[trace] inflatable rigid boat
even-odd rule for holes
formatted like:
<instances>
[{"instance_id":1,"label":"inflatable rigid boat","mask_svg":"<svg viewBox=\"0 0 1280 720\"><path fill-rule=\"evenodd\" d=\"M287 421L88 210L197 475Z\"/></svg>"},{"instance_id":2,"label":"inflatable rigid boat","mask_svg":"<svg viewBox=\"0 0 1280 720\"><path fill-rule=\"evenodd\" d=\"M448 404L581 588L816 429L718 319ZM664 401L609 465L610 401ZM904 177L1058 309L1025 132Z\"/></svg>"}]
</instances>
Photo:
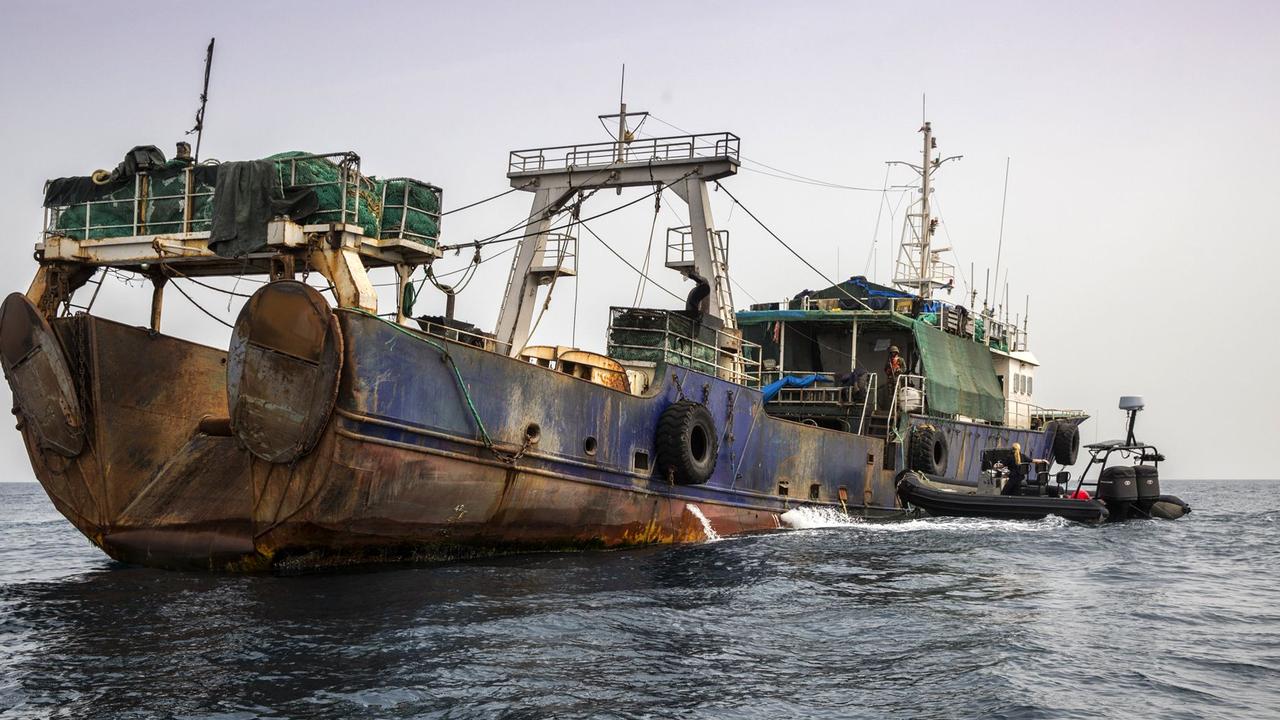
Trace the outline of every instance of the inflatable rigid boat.
<instances>
[{"instance_id":1,"label":"inflatable rigid boat","mask_svg":"<svg viewBox=\"0 0 1280 720\"><path fill-rule=\"evenodd\" d=\"M1177 519L1191 512L1190 506L1175 496L1160 494L1158 464L1165 459L1155 446L1135 440L1133 430L1136 413L1143 408L1142 398L1134 396L1121 397L1120 407L1129 413L1128 438L1087 445L1091 460L1075 483L1075 489L1069 491L1071 480L1069 472L1050 473L1047 461L1022 462L1018 446L984 451L981 475L973 481L934 478L913 470L904 471L897 477L897 491L902 503L934 516L983 517L999 519L1039 519L1052 515L1073 521L1095 524L1133 519ZM1107 465L1113 455L1134 461L1131 465ZM1100 467L1096 480L1088 481L1090 471L1096 465Z\"/></svg>"},{"instance_id":2,"label":"inflatable rigid boat","mask_svg":"<svg viewBox=\"0 0 1280 720\"><path fill-rule=\"evenodd\" d=\"M903 502L935 516L982 517L998 519L1036 520L1053 514L1072 521L1095 524L1108 520L1109 512L1106 503L1092 499L1084 500L1058 496L1022 494L1015 495L981 494L978 489L936 482L921 474L911 471L902 474L898 482L898 493Z\"/></svg>"}]
</instances>

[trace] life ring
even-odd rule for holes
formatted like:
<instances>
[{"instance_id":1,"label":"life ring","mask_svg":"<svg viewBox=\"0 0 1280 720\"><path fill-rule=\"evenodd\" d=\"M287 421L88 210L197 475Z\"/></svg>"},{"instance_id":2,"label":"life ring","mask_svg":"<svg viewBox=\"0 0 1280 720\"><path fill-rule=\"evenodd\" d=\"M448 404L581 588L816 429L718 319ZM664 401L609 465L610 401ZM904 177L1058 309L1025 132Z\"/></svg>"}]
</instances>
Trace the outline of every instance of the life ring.
<instances>
[{"instance_id":1,"label":"life ring","mask_svg":"<svg viewBox=\"0 0 1280 720\"><path fill-rule=\"evenodd\" d=\"M667 408L660 417L656 434L657 468L662 477L667 477L677 484L686 485L704 483L709 479L716 466L718 454L718 441L712 416L704 405L688 400L680 400Z\"/></svg>"},{"instance_id":2,"label":"life ring","mask_svg":"<svg viewBox=\"0 0 1280 720\"><path fill-rule=\"evenodd\" d=\"M912 428L909 446L909 468L928 475L944 475L947 469L949 456L949 449L946 436L942 431L931 425L917 425Z\"/></svg>"}]
</instances>

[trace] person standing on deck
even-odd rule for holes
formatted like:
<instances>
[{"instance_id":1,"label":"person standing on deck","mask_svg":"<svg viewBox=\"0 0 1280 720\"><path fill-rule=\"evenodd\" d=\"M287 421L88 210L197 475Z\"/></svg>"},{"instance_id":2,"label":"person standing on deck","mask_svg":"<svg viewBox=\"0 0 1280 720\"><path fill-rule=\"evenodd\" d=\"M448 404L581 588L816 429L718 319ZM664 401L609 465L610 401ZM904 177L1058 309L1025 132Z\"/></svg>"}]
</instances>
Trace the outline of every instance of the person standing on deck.
<instances>
[{"instance_id":1,"label":"person standing on deck","mask_svg":"<svg viewBox=\"0 0 1280 720\"><path fill-rule=\"evenodd\" d=\"M899 350L897 346L891 346L888 348L889 356L885 365L884 372L887 382L885 387L892 388L896 386L897 378L905 372L905 362L899 354Z\"/></svg>"}]
</instances>

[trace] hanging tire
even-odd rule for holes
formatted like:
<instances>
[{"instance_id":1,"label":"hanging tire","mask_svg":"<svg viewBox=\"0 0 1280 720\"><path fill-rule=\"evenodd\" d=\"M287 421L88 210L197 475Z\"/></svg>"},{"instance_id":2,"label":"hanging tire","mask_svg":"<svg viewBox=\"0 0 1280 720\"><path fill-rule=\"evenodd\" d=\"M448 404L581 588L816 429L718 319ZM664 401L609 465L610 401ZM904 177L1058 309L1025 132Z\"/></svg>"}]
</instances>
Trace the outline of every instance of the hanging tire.
<instances>
[{"instance_id":1,"label":"hanging tire","mask_svg":"<svg viewBox=\"0 0 1280 720\"><path fill-rule=\"evenodd\" d=\"M909 468L928 475L945 475L948 465L949 451L946 435L940 430L930 425L917 425L912 428L909 444Z\"/></svg>"},{"instance_id":2,"label":"hanging tire","mask_svg":"<svg viewBox=\"0 0 1280 720\"><path fill-rule=\"evenodd\" d=\"M662 478L669 478L676 484L687 485L704 483L709 479L716 465L718 453L718 442L712 417L706 406L687 400L681 400L668 407L661 416L656 435L657 468Z\"/></svg>"},{"instance_id":3,"label":"hanging tire","mask_svg":"<svg viewBox=\"0 0 1280 720\"><path fill-rule=\"evenodd\" d=\"M1074 465L1078 457L1080 448L1080 440L1078 427L1074 424L1068 423L1055 423L1052 445L1053 460L1060 465L1067 466Z\"/></svg>"}]
</instances>

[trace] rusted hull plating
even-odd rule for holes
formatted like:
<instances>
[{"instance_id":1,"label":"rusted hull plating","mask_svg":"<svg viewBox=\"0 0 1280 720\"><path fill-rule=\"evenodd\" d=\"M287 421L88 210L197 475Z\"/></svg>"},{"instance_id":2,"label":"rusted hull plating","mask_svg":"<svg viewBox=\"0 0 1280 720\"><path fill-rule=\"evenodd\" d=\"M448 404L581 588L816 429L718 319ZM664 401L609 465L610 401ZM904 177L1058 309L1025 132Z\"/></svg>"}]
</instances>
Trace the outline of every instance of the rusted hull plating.
<instances>
[{"instance_id":1,"label":"rusted hull plating","mask_svg":"<svg viewBox=\"0 0 1280 720\"><path fill-rule=\"evenodd\" d=\"M20 424L37 476L60 511L112 558L146 565L252 571L387 561L429 560L544 549L602 548L688 541L778 528L780 514L799 504L841 507L872 516L898 514L891 472L882 469L883 442L777 420L764 415L757 392L683 369L668 368L649 395L640 397L458 344L432 344L362 313L338 311L345 351L336 406L313 449L290 464L272 463L254 456L227 428L226 352L84 315L54 322L84 413L85 448L71 459L49 449L29 424ZM722 433L716 469L708 482L697 486L674 486L652 470L655 426L662 410L683 396L706 403ZM443 348L448 353L499 452L487 448Z\"/></svg>"}]
</instances>

